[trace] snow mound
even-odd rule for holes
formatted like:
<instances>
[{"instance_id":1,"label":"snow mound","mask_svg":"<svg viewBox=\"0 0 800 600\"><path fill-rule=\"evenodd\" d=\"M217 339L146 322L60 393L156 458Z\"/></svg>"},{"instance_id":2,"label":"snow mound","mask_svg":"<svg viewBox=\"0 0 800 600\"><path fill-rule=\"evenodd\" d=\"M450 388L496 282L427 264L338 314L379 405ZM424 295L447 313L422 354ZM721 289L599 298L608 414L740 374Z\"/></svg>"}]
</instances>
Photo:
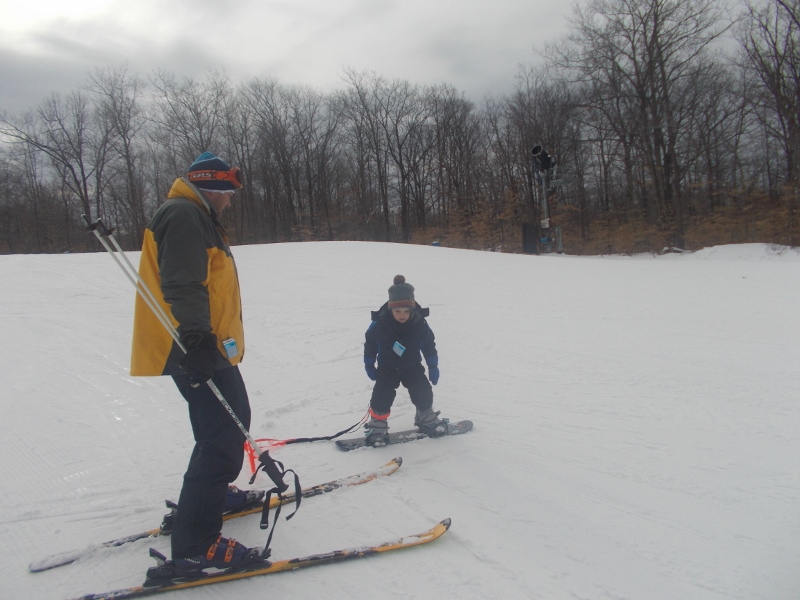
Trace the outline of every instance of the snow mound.
<instances>
[{"instance_id":1,"label":"snow mound","mask_svg":"<svg viewBox=\"0 0 800 600\"><path fill-rule=\"evenodd\" d=\"M772 260L777 259L795 261L800 261L800 248L774 244L749 243L745 244L734 244L709 247L695 252L678 255L705 260Z\"/></svg>"}]
</instances>

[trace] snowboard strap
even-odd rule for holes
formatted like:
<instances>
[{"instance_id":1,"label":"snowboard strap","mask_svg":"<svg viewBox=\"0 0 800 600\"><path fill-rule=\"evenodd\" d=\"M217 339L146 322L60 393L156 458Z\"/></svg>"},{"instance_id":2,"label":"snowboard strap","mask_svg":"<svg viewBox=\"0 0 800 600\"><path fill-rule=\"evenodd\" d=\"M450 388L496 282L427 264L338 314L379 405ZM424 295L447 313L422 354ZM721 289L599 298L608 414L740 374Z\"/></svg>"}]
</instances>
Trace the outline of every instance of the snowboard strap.
<instances>
[{"instance_id":1,"label":"snowboard strap","mask_svg":"<svg viewBox=\"0 0 800 600\"><path fill-rule=\"evenodd\" d=\"M271 553L270 545L282 506L283 494L289 487L284 481L285 474L292 473L294 477L295 493L295 510L285 520L291 519L299 509L302 497L302 491L297 473L291 469L285 469L283 464L269 456L268 451L264 451L259 457L259 466L253 474L249 484L253 484L259 470L263 470L274 483L275 487L267 491L264 500L260 525L261 530L269 529L269 513L272 494L276 494L279 502L277 507L274 521L269 533L265 547L261 554L261 558L268 559Z\"/></svg>"}]
</instances>

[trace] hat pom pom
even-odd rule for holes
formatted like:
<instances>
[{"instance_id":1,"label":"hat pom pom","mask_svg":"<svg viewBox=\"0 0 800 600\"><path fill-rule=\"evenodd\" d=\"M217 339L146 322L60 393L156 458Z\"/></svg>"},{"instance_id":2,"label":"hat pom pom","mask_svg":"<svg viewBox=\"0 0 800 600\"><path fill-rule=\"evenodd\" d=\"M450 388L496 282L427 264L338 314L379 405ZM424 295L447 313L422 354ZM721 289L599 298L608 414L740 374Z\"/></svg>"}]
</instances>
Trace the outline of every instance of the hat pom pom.
<instances>
[{"instance_id":1,"label":"hat pom pom","mask_svg":"<svg viewBox=\"0 0 800 600\"><path fill-rule=\"evenodd\" d=\"M393 281L394 285L399 285L405 283L405 277L402 275L396 275Z\"/></svg>"}]
</instances>

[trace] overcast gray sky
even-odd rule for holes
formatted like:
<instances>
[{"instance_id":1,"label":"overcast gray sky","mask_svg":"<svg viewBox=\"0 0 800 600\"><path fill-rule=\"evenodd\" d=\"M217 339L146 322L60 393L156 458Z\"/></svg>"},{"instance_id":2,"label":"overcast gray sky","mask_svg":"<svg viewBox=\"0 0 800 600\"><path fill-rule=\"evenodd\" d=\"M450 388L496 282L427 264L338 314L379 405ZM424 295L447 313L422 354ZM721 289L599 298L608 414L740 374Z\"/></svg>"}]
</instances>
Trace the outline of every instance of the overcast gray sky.
<instances>
[{"instance_id":1,"label":"overcast gray sky","mask_svg":"<svg viewBox=\"0 0 800 600\"><path fill-rule=\"evenodd\" d=\"M74 90L94 67L126 65L142 76L161 68L181 76L200 76L209 69L224 69L234 80L245 81L258 76L270 76L285 85L302 84L325 90L342 88L341 72L346 67L373 71L389 79L404 79L417 84L450 83L477 102L487 94L498 95L512 91L519 65L537 62L534 50L566 33L570 1L522 0L70 0L0 0L0 110L16 114L36 105L51 92Z\"/></svg>"}]
</instances>

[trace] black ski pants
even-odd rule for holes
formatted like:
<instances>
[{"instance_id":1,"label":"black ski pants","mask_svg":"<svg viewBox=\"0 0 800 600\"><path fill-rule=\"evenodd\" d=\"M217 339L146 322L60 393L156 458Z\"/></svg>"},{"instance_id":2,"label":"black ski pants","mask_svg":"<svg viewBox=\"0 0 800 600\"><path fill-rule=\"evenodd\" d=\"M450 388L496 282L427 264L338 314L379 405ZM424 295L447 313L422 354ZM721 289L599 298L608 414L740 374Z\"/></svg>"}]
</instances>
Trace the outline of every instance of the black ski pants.
<instances>
[{"instance_id":1,"label":"black ski pants","mask_svg":"<svg viewBox=\"0 0 800 600\"><path fill-rule=\"evenodd\" d=\"M408 390L411 401L419 411L431 409L433 402L432 388L425 374L422 364L418 364L402 372L392 368L379 367L370 402L370 406L374 413L385 414L389 413L396 395L396 391L401 383Z\"/></svg>"},{"instance_id":2,"label":"black ski pants","mask_svg":"<svg viewBox=\"0 0 800 600\"><path fill-rule=\"evenodd\" d=\"M236 479L241 471L244 455L244 435L206 383L194 388L188 375L177 375L172 377L188 405L189 413L195 444L185 475L176 513L171 538L172 558L186 558L204 554L220 534L223 522L223 514L228 485ZM246 389L238 366L216 371L212 380L246 429L250 428L251 413Z\"/></svg>"}]
</instances>

